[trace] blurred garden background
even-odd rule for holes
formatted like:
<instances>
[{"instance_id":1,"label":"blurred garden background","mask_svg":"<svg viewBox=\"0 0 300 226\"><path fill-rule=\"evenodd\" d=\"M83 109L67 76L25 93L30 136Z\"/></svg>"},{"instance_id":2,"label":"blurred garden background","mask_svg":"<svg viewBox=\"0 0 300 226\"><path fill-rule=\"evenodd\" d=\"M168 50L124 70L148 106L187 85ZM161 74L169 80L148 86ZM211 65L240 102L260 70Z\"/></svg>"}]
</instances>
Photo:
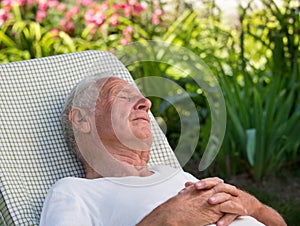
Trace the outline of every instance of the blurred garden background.
<instances>
[{"instance_id":1,"label":"blurred garden background","mask_svg":"<svg viewBox=\"0 0 300 226\"><path fill-rule=\"evenodd\" d=\"M187 91L197 106L201 127L198 145L191 159L183 168L199 177L218 176L252 193L281 213L289 225L299 225L300 219L300 51L300 0L294 0L199 0L195 1L189 0L122 0L118 1L110 0L97 1L89 0L2 0L0 10L0 63L4 63L88 50L122 51L123 47L131 43L146 40L162 41L187 48L201 58L209 67L220 83L226 103L227 115L226 133L221 149L212 165L204 172L198 172L198 165L210 135L210 109L204 93L192 78L172 69L172 65L152 62L146 62L128 67L134 78L154 75L159 75L173 80ZM154 115L161 119L171 146L175 148L180 134L180 125L178 115L173 107L164 100L152 98ZM193 126L193 121L186 120L186 126ZM178 102L186 100L176 97Z\"/></svg>"}]
</instances>

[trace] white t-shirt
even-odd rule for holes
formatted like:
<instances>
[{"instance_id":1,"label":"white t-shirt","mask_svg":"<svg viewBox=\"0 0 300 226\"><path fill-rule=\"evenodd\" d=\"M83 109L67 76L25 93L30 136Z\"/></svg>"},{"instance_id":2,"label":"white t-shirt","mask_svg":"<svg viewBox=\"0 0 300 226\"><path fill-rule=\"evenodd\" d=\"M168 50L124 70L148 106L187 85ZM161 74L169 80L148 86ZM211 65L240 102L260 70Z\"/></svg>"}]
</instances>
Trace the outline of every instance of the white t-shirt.
<instances>
[{"instance_id":1,"label":"white t-shirt","mask_svg":"<svg viewBox=\"0 0 300 226\"><path fill-rule=\"evenodd\" d=\"M150 176L144 177L131 176L127 177L110 177L95 179L74 178L70 177L59 180L49 191L44 204L41 217L40 226L132 226L138 223L155 208L172 197L178 194L179 191L183 189L185 181L199 181L196 178L180 169L176 169L166 166L156 166L149 169L155 173ZM255 219L248 217L244 217L238 221L236 220L232 226L243 225L261 225ZM251 224L245 224L248 220ZM244 222L242 225L237 222Z\"/></svg>"}]
</instances>

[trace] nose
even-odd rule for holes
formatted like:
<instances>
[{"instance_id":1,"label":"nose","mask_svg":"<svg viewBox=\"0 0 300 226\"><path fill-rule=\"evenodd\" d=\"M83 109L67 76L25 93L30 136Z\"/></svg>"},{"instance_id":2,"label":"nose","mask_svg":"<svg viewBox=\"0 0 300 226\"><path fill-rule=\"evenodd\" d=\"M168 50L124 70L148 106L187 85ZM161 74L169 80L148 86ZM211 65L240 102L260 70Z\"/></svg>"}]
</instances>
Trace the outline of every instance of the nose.
<instances>
[{"instance_id":1,"label":"nose","mask_svg":"<svg viewBox=\"0 0 300 226\"><path fill-rule=\"evenodd\" d=\"M135 107L136 110L145 110L147 113L151 107L152 103L151 102L148 98L143 97L139 99L136 104Z\"/></svg>"}]
</instances>

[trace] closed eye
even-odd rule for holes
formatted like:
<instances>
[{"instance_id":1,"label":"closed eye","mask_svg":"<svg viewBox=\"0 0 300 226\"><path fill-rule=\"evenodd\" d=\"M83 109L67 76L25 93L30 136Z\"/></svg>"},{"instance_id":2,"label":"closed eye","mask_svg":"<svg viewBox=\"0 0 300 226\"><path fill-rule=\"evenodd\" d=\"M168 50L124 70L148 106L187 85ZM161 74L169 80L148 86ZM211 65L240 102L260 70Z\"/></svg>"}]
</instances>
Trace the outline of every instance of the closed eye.
<instances>
[{"instance_id":1,"label":"closed eye","mask_svg":"<svg viewBox=\"0 0 300 226\"><path fill-rule=\"evenodd\" d=\"M126 101L130 102L132 98L127 96L118 96L118 98L125 100L128 100Z\"/></svg>"}]
</instances>

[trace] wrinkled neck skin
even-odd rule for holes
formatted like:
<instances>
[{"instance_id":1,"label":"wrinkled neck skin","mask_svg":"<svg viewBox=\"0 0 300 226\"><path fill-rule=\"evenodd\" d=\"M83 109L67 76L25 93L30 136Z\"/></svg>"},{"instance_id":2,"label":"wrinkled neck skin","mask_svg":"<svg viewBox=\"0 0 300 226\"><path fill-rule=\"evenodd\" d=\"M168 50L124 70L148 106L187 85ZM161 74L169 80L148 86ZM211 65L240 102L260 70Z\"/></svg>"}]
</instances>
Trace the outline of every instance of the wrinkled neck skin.
<instances>
[{"instance_id":1,"label":"wrinkled neck skin","mask_svg":"<svg viewBox=\"0 0 300 226\"><path fill-rule=\"evenodd\" d=\"M149 160L150 156L150 150L140 151L132 150L118 144L112 145L105 145L105 150L101 149L101 162L97 161L97 167L91 167L89 163L84 163L86 171L86 179L93 179L105 177L116 177L137 176L142 177L149 176L154 173L148 169L147 164Z\"/></svg>"}]
</instances>

